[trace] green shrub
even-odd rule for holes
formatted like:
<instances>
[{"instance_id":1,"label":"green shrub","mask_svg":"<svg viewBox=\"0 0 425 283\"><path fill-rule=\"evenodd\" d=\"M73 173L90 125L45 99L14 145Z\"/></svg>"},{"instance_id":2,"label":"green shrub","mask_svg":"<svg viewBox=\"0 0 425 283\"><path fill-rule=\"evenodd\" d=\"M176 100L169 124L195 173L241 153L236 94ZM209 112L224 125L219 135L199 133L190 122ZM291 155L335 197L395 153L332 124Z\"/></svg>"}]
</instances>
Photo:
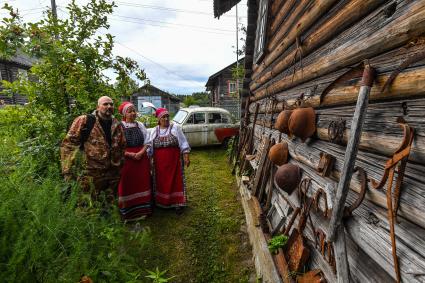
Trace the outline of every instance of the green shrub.
<instances>
[{"instance_id":1,"label":"green shrub","mask_svg":"<svg viewBox=\"0 0 425 283\"><path fill-rule=\"evenodd\" d=\"M111 211L110 215L101 216L101 207L95 204L87 208L79 208L76 203L80 193L77 184L68 184L63 181L58 168L54 165L46 165L44 177L39 176L31 156L17 156L12 153L18 149L10 136L0 147L0 160L2 177L0 183L0 278L6 282L78 282L81 275L88 275L96 282L124 282L135 279L136 274L142 267L140 255L150 242L150 235L148 231L132 232L122 223L116 210ZM0 127L1 136L6 133L12 134L3 127ZM6 166L12 162L18 165ZM69 195L65 194L69 190Z\"/></svg>"},{"instance_id":2,"label":"green shrub","mask_svg":"<svg viewBox=\"0 0 425 283\"><path fill-rule=\"evenodd\" d=\"M287 242L288 238L288 237L284 235L277 235L279 236L274 236L268 243L268 247L270 251L272 254L276 254L279 248L280 248L284 247Z\"/></svg>"}]
</instances>

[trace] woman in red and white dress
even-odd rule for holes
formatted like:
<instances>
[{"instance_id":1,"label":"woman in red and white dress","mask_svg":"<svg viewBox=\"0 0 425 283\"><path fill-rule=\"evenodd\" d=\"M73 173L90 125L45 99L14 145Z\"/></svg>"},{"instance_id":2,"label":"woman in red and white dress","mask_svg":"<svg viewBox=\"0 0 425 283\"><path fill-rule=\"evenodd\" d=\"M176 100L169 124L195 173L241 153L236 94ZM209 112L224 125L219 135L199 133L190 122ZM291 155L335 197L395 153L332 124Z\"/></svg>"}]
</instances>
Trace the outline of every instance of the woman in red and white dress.
<instances>
[{"instance_id":1,"label":"woman in red and white dress","mask_svg":"<svg viewBox=\"0 0 425 283\"><path fill-rule=\"evenodd\" d=\"M124 165L121 171L121 176L118 191L118 203L121 215L124 221L138 220L152 213L152 192L150 168L150 162L147 155L148 139L148 135L147 130L143 124L135 120L137 114L134 105L129 102L125 102L120 105L119 110L123 117L122 125L126 139L125 160Z\"/></svg>"},{"instance_id":2,"label":"woman in red and white dress","mask_svg":"<svg viewBox=\"0 0 425 283\"><path fill-rule=\"evenodd\" d=\"M175 208L178 214L182 212L182 208L186 205L187 200L184 177L184 164L187 168L190 163L189 157L190 147L180 127L170 122L169 117L169 112L164 108L158 108L155 114L158 119L158 124L155 128L151 129L149 140L149 144L153 150L154 170L154 179L155 201L157 206L167 208Z\"/></svg>"}]
</instances>

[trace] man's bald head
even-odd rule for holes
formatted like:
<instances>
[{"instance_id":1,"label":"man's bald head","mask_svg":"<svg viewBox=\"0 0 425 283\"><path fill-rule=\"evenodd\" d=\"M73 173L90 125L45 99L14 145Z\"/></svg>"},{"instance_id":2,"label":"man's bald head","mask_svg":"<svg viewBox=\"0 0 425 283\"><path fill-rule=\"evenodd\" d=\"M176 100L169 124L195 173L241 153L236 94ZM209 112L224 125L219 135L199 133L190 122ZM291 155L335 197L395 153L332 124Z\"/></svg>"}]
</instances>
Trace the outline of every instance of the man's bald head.
<instances>
[{"instance_id":1,"label":"man's bald head","mask_svg":"<svg viewBox=\"0 0 425 283\"><path fill-rule=\"evenodd\" d=\"M98 99L98 101L97 112L102 119L111 119L113 114L114 108L113 101L110 97L106 96L103 96Z\"/></svg>"},{"instance_id":2,"label":"man's bald head","mask_svg":"<svg viewBox=\"0 0 425 283\"><path fill-rule=\"evenodd\" d=\"M98 106L99 106L106 102L113 102L111 98L107 96L103 96L99 98L98 101Z\"/></svg>"}]
</instances>

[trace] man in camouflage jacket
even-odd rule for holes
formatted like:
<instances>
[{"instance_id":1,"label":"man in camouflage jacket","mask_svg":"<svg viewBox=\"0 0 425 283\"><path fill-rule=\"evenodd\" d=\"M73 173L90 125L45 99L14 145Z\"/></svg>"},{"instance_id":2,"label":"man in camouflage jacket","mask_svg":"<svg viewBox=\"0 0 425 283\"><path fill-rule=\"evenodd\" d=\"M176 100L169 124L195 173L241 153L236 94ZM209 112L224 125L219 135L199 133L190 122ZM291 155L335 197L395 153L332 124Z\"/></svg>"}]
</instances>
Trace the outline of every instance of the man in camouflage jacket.
<instances>
[{"instance_id":1,"label":"man in camouflage jacket","mask_svg":"<svg viewBox=\"0 0 425 283\"><path fill-rule=\"evenodd\" d=\"M95 116L96 120L92 129L84 145L83 151L80 150L81 136L81 129L85 127L87 120L87 115L83 115L76 118L73 122L65 138L62 143L61 150L62 171L66 179L74 178L78 180L84 191L91 192L92 198L97 199L102 191L108 201L113 201L120 176L120 170L124 162L125 138L121 124L113 116L113 112L114 108L112 99L106 96L104 96L98 99L98 104ZM79 173L75 168L79 154L83 162Z\"/></svg>"}]
</instances>

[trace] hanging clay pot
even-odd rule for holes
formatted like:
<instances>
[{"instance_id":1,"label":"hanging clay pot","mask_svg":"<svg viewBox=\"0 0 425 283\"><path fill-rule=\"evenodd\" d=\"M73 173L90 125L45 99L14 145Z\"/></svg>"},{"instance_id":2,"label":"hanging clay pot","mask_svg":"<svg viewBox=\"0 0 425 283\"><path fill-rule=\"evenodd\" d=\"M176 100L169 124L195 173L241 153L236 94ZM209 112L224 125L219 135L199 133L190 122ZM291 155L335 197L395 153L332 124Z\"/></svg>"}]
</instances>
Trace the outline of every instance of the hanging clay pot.
<instances>
[{"instance_id":1,"label":"hanging clay pot","mask_svg":"<svg viewBox=\"0 0 425 283\"><path fill-rule=\"evenodd\" d=\"M279 188L290 194L295 190L300 182L301 178L301 174L300 169L297 165L291 164L284 164L278 168L274 177L276 183Z\"/></svg>"},{"instance_id":2,"label":"hanging clay pot","mask_svg":"<svg viewBox=\"0 0 425 283\"><path fill-rule=\"evenodd\" d=\"M286 163L287 163L288 157L288 145L287 143L283 141L284 142L278 143L276 144L271 147L268 154L269 160L274 164L280 166Z\"/></svg>"},{"instance_id":3,"label":"hanging clay pot","mask_svg":"<svg viewBox=\"0 0 425 283\"><path fill-rule=\"evenodd\" d=\"M290 133L300 138L303 142L314 134L316 130L316 122L315 111L311 106L307 108L300 108L293 110L291 115L289 118L289 129Z\"/></svg>"},{"instance_id":4,"label":"hanging clay pot","mask_svg":"<svg viewBox=\"0 0 425 283\"><path fill-rule=\"evenodd\" d=\"M292 110L284 110L280 112L277 118L275 123L274 128L285 134L289 135L290 132L289 131L288 124L290 116L291 116Z\"/></svg>"}]
</instances>

